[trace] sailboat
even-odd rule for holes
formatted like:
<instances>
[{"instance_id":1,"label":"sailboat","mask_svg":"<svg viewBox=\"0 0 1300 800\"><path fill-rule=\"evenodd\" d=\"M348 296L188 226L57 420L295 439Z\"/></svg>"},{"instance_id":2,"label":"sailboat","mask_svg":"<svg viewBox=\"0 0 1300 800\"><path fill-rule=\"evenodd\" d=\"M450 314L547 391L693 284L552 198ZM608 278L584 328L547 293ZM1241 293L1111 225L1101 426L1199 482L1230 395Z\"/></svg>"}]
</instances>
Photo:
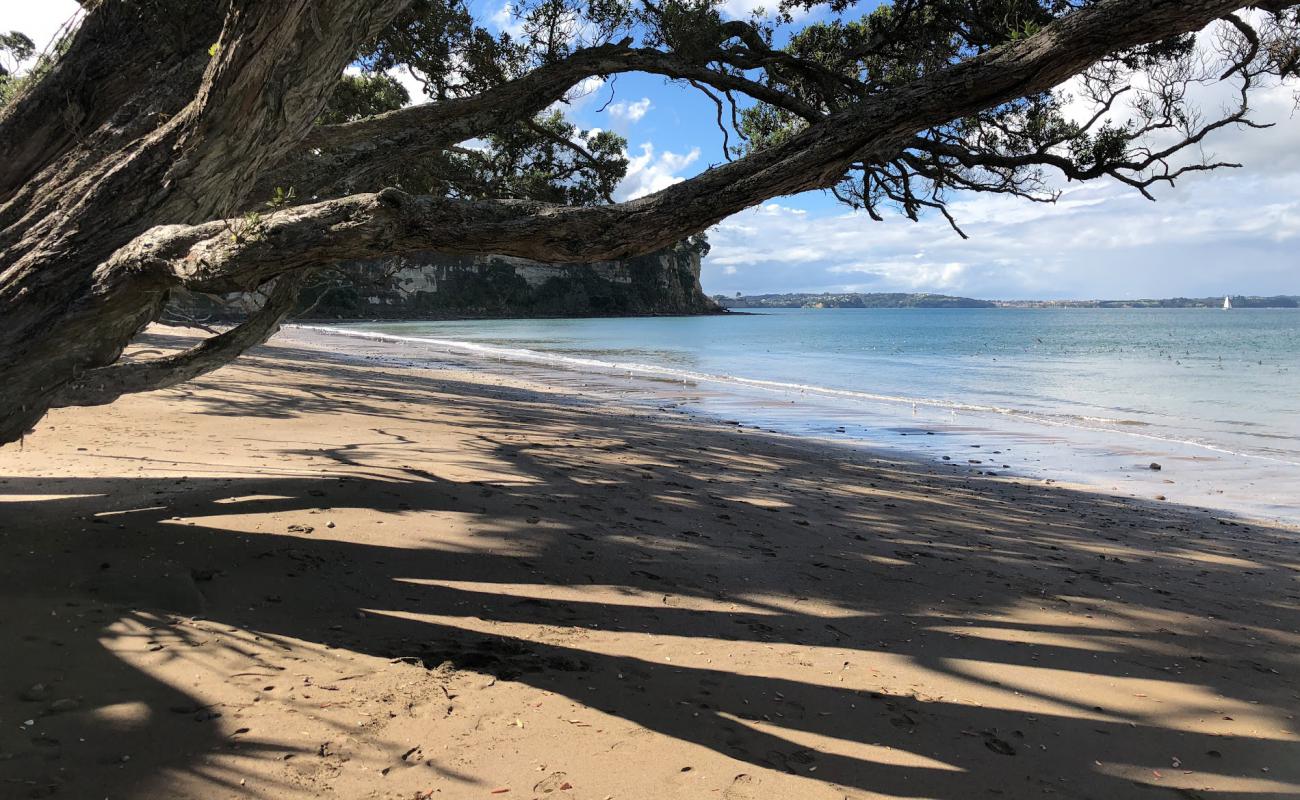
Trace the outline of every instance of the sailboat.
<instances>
[{"instance_id":1,"label":"sailboat","mask_svg":"<svg viewBox=\"0 0 1300 800\"><path fill-rule=\"evenodd\" d=\"M1224 299L1222 308L1226 310L1227 309L1232 309L1232 304L1229 296L1225 296Z\"/></svg>"}]
</instances>

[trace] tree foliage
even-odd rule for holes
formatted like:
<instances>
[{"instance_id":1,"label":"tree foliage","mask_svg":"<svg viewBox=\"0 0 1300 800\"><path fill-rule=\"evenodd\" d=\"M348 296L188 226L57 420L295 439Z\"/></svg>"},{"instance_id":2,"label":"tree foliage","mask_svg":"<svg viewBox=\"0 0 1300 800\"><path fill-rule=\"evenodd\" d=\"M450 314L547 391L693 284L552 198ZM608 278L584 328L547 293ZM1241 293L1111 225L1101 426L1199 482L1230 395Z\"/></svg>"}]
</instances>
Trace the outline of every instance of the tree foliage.
<instances>
[{"instance_id":1,"label":"tree foliage","mask_svg":"<svg viewBox=\"0 0 1300 800\"><path fill-rule=\"evenodd\" d=\"M612 193L627 172L626 139L611 131L583 131L566 119L562 110L555 107L467 142L441 150L415 154L390 175L387 182L413 192L482 199L528 199L566 205L588 205L612 201ZM360 74L344 74L331 96L320 124L350 123L405 106L412 98L391 73L402 69L422 85L427 99L463 97L496 86L521 70L528 51L505 33L495 36L476 24L460 3L444 4L422 0L396 19L381 36L363 46L356 61Z\"/></svg>"},{"instance_id":2,"label":"tree foliage","mask_svg":"<svg viewBox=\"0 0 1300 800\"><path fill-rule=\"evenodd\" d=\"M369 73L365 74L343 74L330 96L325 109L318 119L319 124L338 124L356 121L404 107L411 101L408 91L393 77L385 73Z\"/></svg>"},{"instance_id":3,"label":"tree foliage","mask_svg":"<svg viewBox=\"0 0 1300 800\"><path fill-rule=\"evenodd\" d=\"M20 32L12 31L8 33L0 33L0 107L7 105L20 88L25 77L18 74L23 63L32 57L35 52L35 46L31 39Z\"/></svg>"}]
</instances>

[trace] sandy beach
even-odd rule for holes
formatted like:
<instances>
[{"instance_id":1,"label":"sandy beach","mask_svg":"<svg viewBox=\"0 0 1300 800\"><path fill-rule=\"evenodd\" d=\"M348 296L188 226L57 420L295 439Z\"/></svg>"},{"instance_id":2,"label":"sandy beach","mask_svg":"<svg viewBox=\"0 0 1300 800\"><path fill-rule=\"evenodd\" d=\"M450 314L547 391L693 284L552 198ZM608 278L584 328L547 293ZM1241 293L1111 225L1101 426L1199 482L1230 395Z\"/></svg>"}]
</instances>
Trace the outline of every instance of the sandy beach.
<instances>
[{"instance_id":1,"label":"sandy beach","mask_svg":"<svg viewBox=\"0 0 1300 800\"><path fill-rule=\"evenodd\" d=\"M1036 480L947 472L932 464L574 398L534 384L467 371L380 367L279 338L233 366L176 389L48 415L24 442L0 450L0 797L135 798L810 798L1276 798L1300 796L1300 532L1295 528ZM141 346L162 350L189 342L191 333L157 328Z\"/></svg>"}]
</instances>

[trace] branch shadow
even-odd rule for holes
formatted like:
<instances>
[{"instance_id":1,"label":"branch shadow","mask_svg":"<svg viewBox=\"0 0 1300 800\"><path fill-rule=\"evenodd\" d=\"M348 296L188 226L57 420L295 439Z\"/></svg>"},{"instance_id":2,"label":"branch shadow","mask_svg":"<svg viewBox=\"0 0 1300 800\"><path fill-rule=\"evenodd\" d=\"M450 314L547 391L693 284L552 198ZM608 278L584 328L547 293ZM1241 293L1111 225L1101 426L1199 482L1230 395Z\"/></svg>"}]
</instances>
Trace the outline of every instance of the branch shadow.
<instances>
[{"instance_id":1,"label":"branch shadow","mask_svg":"<svg viewBox=\"0 0 1300 800\"><path fill-rule=\"evenodd\" d=\"M279 348L250 364L293 392L210 377L176 399L190 414L287 419L346 412L376 421L363 441L263 443L292 466L308 455L329 466L307 475L290 466L258 476L11 476L0 480L1 519L7 698L0 702L0 778L31 797L111 790L114 796L153 796L167 775L189 770L202 785L239 791L238 767L214 768L213 753L256 759L324 758L326 754L220 734L192 695L128 665L118 652L156 646L164 653L209 645L184 619L227 631L220 647L290 640L526 684L736 761L858 791L898 797L1081 796L1281 797L1299 787L1300 561L1295 533L1168 506L1145 506L1054 486L1008 484L895 459L828 461L792 445L710 435L664 419L604 416L524 395L417 374L379 374L311 352L311 372L292 366L303 355ZM513 476L495 481L445 477L404 425L416 408L449 407L478 433L464 437L464 456ZM320 508L365 509L422 534L401 546L328 532ZM59 713L15 695L70 663L102 680L77 690L89 712ZM695 642L729 663L662 663L604 646L598 635ZM69 764L74 738L114 737L130 761ZM775 645L815 665L804 679L761 673L758 651ZM966 697L931 696L890 671L898 664L966 692ZM248 519L314 520L313 532L248 529ZM475 530L451 543L448 519L472 520ZM1203 790L1192 781L1234 780L1233 791ZM579 630L584 636L539 637L541 628ZM1250 729L1212 719L1250 714ZM1016 698L1039 702L1047 711L1026 712ZM180 463L202 469L202 453Z\"/></svg>"}]
</instances>

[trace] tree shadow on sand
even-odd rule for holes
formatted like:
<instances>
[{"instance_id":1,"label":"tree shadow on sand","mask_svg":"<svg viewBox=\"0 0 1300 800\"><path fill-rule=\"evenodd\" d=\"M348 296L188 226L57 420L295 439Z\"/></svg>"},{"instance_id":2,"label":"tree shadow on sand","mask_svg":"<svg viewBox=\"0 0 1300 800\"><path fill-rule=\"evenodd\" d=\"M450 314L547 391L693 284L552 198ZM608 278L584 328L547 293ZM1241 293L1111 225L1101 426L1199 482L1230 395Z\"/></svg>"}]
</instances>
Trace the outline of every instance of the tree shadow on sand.
<instances>
[{"instance_id":1,"label":"tree shadow on sand","mask_svg":"<svg viewBox=\"0 0 1300 800\"><path fill-rule=\"evenodd\" d=\"M240 636L293 640L527 684L746 764L802 775L847 790L905 797L1037 796L1208 797L1195 781L1238 780L1237 797L1282 797L1300 785L1300 746L1296 740L1300 558L1294 533L1163 506L1147 507L1138 524L1125 501L1048 486L1014 487L962 473L936 474L906 460L817 460L798 447L771 443L756 455L742 436L698 442L689 426L653 418L608 418L541 402L504 404L475 388L417 375L364 376L346 363L328 363L322 381L281 397L209 378L210 392L178 400L195 413L290 417L346 411L376 416L373 437L360 442L267 444L284 456L311 455L329 466L315 473L227 477L11 477L1 480L5 671L0 794L147 796L162 774L192 769L215 789L238 790L238 758L285 758L285 745L217 733L192 695L128 665L114 651L193 636L175 621L190 614L230 629L222 647L240 647ZM386 402L444 404L449 394L477 432L467 457L516 471L513 481L449 479L415 458L404 468L379 467L379 456L414 444ZM403 548L328 533L248 532L241 520L298 518L320 507L368 509L403 520L423 538ZM737 660L719 665L663 663L535 633L543 627L690 640ZM118 714L51 714L15 729L45 705L18 701L15 694L73 662L101 677L78 690L88 708L119 707ZM864 674L888 661L965 686L969 698L920 695L903 679L873 690L861 688ZM808 681L746 673L744 653L769 645L799 651L821 667ZM131 761L69 763L76 738L116 736ZM439 529L451 517L474 520L482 546L439 546ZM1132 699L1125 707L1106 708L1091 693L1103 686ZM1012 696L1045 702L1050 712L1016 710ZM1244 714L1256 722L1248 733L1218 718ZM883 755L887 749L925 756L907 764ZM632 512L649 496L658 510L652 518ZM573 457L596 450L614 459L598 464ZM814 512L798 497L821 496Z\"/></svg>"}]
</instances>

